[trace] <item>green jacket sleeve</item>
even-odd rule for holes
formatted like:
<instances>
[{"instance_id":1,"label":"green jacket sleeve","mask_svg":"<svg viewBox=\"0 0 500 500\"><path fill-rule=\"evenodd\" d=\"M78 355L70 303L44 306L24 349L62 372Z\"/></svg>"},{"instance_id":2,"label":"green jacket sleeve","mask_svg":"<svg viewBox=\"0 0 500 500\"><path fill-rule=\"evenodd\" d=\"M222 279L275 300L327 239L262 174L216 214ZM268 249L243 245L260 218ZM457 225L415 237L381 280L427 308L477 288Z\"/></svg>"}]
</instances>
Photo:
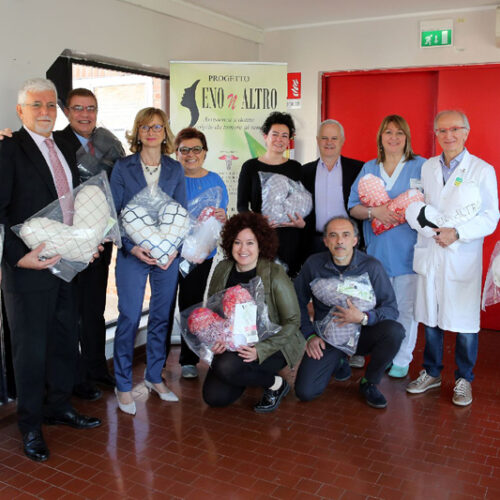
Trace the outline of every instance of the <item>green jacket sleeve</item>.
<instances>
[{"instance_id":1,"label":"green jacket sleeve","mask_svg":"<svg viewBox=\"0 0 500 500\"><path fill-rule=\"evenodd\" d=\"M299 329L300 325L300 311L295 291L292 283L282 267L278 265L272 265L269 294L267 302L269 314L271 320L280 324L282 328L279 332L265 340L256 344L257 353L260 363L276 352L281 350L287 359L287 363L291 366L295 364L302 353L304 341Z\"/></svg>"}]
</instances>

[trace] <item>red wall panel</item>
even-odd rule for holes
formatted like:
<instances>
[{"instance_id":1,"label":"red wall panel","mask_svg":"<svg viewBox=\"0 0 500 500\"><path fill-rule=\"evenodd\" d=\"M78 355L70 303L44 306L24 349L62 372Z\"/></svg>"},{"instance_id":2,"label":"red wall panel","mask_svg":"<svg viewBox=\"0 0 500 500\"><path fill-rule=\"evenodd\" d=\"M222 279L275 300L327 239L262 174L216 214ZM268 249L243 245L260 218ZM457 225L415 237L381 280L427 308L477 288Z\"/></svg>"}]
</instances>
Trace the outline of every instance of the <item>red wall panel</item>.
<instances>
[{"instance_id":1,"label":"red wall panel","mask_svg":"<svg viewBox=\"0 0 500 500\"><path fill-rule=\"evenodd\" d=\"M470 119L471 131L466 145L469 151L495 166L498 182L500 178L499 115L500 107L500 65L488 65L378 71L328 73L323 75L322 119L332 118L340 121L345 127L346 141L342 154L365 161L376 157L376 134L382 118L389 114L400 114L408 121L412 135L412 144L415 152L425 157L430 157L440 152L433 130L433 119L437 111L448 109L462 109ZM500 330L500 304L488 308L481 318L481 327ZM483 260L485 275L494 245L500 238L500 228L485 240Z\"/></svg>"}]
</instances>

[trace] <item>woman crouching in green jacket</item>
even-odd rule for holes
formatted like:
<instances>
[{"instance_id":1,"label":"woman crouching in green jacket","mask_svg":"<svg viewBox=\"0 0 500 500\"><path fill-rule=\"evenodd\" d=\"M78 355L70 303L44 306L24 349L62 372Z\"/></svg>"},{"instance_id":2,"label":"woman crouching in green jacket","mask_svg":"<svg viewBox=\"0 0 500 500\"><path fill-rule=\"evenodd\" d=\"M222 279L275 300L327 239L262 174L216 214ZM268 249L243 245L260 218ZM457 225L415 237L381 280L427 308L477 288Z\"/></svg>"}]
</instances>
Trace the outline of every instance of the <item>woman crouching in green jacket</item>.
<instances>
[{"instance_id":1,"label":"woman crouching in green jacket","mask_svg":"<svg viewBox=\"0 0 500 500\"><path fill-rule=\"evenodd\" d=\"M261 400L253 409L257 412L270 412L276 409L291 387L278 373L286 365L293 368L301 358L304 347L304 338L300 332L300 310L293 285L282 266L273 262L278 246L278 240L275 230L271 228L263 216L253 212L245 212L234 216L226 222L222 232L222 246L226 258L215 268L209 287L208 296L238 284L245 284L258 275L262 279L265 292L265 299L270 320L281 326L281 330L270 337L251 346L240 346L236 352L227 351L222 343L216 343L212 349L214 357L203 386L203 398L208 405L217 407L226 406L237 400L243 393L246 387L263 387L264 391Z\"/></svg>"}]
</instances>

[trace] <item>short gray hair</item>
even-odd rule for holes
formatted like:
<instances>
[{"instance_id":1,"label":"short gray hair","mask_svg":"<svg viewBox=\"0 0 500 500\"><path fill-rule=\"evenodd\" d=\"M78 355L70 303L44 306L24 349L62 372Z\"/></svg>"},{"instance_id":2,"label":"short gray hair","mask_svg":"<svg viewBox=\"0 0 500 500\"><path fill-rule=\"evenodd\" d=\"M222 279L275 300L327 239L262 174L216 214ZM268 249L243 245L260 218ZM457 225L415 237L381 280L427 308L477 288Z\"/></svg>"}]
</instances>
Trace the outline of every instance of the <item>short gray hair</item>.
<instances>
[{"instance_id":1,"label":"short gray hair","mask_svg":"<svg viewBox=\"0 0 500 500\"><path fill-rule=\"evenodd\" d=\"M345 135L344 128L340 122L336 120L332 119L327 119L323 121L322 121L318 127L317 136L321 135L320 134L321 128L325 125L337 125L339 128L342 139L345 140Z\"/></svg>"},{"instance_id":2,"label":"short gray hair","mask_svg":"<svg viewBox=\"0 0 500 500\"><path fill-rule=\"evenodd\" d=\"M436 116L434 120L434 131L437 127L437 123L439 120L443 115L452 114L458 114L462 119L465 127L469 132L470 130L470 126L469 121L465 113L459 110L444 110L439 112Z\"/></svg>"},{"instance_id":3,"label":"short gray hair","mask_svg":"<svg viewBox=\"0 0 500 500\"><path fill-rule=\"evenodd\" d=\"M27 92L33 92L54 91L56 99L57 102L57 90L54 84L51 80L40 78L34 78L25 81L21 87L18 92L18 97L17 104L24 105L26 102Z\"/></svg>"},{"instance_id":4,"label":"short gray hair","mask_svg":"<svg viewBox=\"0 0 500 500\"><path fill-rule=\"evenodd\" d=\"M328 225L332 222L337 220L341 220L349 222L352 224L354 232L354 236L358 238L359 240L359 230L357 224L351 217L345 216L335 216L331 218L325 223L325 224L323 228L323 237L326 238L327 236L327 231Z\"/></svg>"}]
</instances>

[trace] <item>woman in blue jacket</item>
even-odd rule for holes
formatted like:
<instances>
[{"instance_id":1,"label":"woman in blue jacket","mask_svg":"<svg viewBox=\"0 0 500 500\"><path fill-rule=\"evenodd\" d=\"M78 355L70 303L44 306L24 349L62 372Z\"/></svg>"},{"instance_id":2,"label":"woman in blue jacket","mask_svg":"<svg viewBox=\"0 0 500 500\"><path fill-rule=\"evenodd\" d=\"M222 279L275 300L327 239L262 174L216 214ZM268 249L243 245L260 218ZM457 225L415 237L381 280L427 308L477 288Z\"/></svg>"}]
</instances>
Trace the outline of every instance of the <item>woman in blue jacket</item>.
<instances>
[{"instance_id":1,"label":"woman in blue jacket","mask_svg":"<svg viewBox=\"0 0 500 500\"><path fill-rule=\"evenodd\" d=\"M360 178L368 174L372 174L383 179L388 195L392 199L411 188L420 187L421 168L426 159L414 154L411 145L410 129L405 119L398 115L389 115L382 120L377 136L378 157L365 164L352 186L348 204L351 216L363 221L363 231L367 253L381 261L389 276L396 295L399 313L398 321L405 327L405 337L398 352L395 357L389 375L400 379L407 375L417 337L417 326L413 311L416 289L416 275L413 271L413 254L417 236L416 232L405 222L376 236L372 229L371 222L374 217L386 225L397 223L398 219L385 204L378 207L366 207L361 204L358 192L358 185Z\"/></svg>"},{"instance_id":2,"label":"woman in blue jacket","mask_svg":"<svg viewBox=\"0 0 500 500\"><path fill-rule=\"evenodd\" d=\"M163 401L178 401L177 396L163 383L161 375L166 356L166 342L170 309L175 298L179 260L175 252L166 265L159 265L146 249L135 244L126 237L122 237L122 248L118 251L116 267L116 279L119 314L114 343L114 368L116 380L116 392L119 408L126 413L135 414L136 408L131 392L134 343L141 315L146 281L149 276L151 291L147 338L147 366L145 374L145 384L148 389L156 392ZM166 155L174 152L173 137L166 115L162 110L152 107L140 110L135 119L132 132L126 135L133 154L116 162L111 178L111 189L118 214L136 194L146 187L156 184L162 191L186 208L186 192L183 169L179 163Z\"/></svg>"}]
</instances>

